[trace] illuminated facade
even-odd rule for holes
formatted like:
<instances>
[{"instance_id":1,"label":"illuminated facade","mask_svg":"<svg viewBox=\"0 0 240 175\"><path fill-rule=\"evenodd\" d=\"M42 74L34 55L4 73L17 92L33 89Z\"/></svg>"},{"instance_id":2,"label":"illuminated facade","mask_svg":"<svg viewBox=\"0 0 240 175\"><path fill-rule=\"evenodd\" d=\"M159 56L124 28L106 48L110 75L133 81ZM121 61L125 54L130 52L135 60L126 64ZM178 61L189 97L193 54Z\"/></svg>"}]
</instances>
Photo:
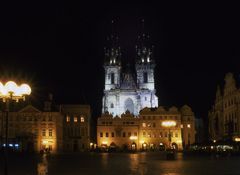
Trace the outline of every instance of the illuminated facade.
<instances>
[{"instance_id":1,"label":"illuminated facade","mask_svg":"<svg viewBox=\"0 0 240 175\"><path fill-rule=\"evenodd\" d=\"M139 42L136 48L136 53L135 72L132 72L130 68L122 67L121 60L121 51L117 41L118 41L117 37L112 36L109 40L110 44L109 46L105 48L105 61L104 65L105 71L105 83L104 94L102 102L102 113L108 112L114 116L120 116L128 110L133 115L138 115L140 110L146 107L158 107L158 99L155 94L154 71L155 65L154 60L152 57L152 47L147 43L148 37L144 33L139 36Z\"/></svg>"},{"instance_id":2,"label":"illuminated facade","mask_svg":"<svg viewBox=\"0 0 240 175\"><path fill-rule=\"evenodd\" d=\"M20 151L38 152L42 150L49 151L53 153L65 151L84 151L89 149L90 135L90 106L86 105L65 105L55 106L55 110L51 100L45 102L43 110L40 110L33 106L29 105L15 112L9 112L9 118L8 129L9 145L12 149ZM5 113L1 111L0 116L0 135L1 137L0 141L0 145L4 145L5 127Z\"/></svg>"},{"instance_id":3,"label":"illuminated facade","mask_svg":"<svg viewBox=\"0 0 240 175\"><path fill-rule=\"evenodd\" d=\"M98 120L97 127L97 143L99 147L105 148L109 148L113 147L121 149L125 148L135 150L162 150L169 147L173 147L176 149L181 150L185 147L195 142L195 118L194 114L189 106L185 105L179 111L176 107L172 107L168 110L167 110L161 106L157 108L146 108L142 109L137 117L127 112L119 117L115 117L107 112L101 116Z\"/></svg>"},{"instance_id":4,"label":"illuminated facade","mask_svg":"<svg viewBox=\"0 0 240 175\"><path fill-rule=\"evenodd\" d=\"M59 112L53 112L41 111L31 105L29 105L16 112L9 112L9 121L8 125L9 127L8 131L9 143L9 147L12 147L14 149L18 149L22 151L35 151L39 152L41 150L48 150L52 152L57 152L62 150L62 114ZM5 136L5 120L4 116L5 116L3 112L0 112L0 119L1 129L0 131L2 136Z\"/></svg>"},{"instance_id":5,"label":"illuminated facade","mask_svg":"<svg viewBox=\"0 0 240 175\"><path fill-rule=\"evenodd\" d=\"M60 110L61 108L61 112L64 116L63 125L63 150L66 151L83 151L89 149L90 141L90 118L91 114L90 107L89 105L61 105Z\"/></svg>"},{"instance_id":6,"label":"illuminated facade","mask_svg":"<svg viewBox=\"0 0 240 175\"><path fill-rule=\"evenodd\" d=\"M218 85L218 87L216 93L215 103L214 104L209 112L208 119L209 117L209 130L210 136L212 140L223 140L228 139L238 141L240 137L240 90L236 85L236 80L234 79L234 75L231 73L227 73L225 77L225 82L223 90L222 91Z\"/></svg>"}]
</instances>

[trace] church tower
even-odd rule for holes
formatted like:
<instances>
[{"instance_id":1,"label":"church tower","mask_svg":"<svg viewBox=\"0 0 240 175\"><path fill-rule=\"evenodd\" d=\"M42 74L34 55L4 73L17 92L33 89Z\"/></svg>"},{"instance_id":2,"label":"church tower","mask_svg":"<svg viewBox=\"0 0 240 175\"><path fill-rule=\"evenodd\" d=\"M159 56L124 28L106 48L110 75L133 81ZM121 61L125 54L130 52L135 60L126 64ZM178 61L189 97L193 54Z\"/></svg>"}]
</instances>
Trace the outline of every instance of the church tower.
<instances>
[{"instance_id":1,"label":"church tower","mask_svg":"<svg viewBox=\"0 0 240 175\"><path fill-rule=\"evenodd\" d=\"M105 90L107 90L119 88L120 84L120 80L121 62L121 52L118 40L118 37L112 31L112 33L108 39L107 37L108 43L107 47L105 47L105 60L104 64L105 74ZM112 20L112 24L113 26L113 22Z\"/></svg>"},{"instance_id":2,"label":"church tower","mask_svg":"<svg viewBox=\"0 0 240 175\"><path fill-rule=\"evenodd\" d=\"M137 56L136 61L136 65L137 81L140 89L146 89L153 90L155 89L154 84L154 71L155 65L154 60L152 56L153 46L150 45L149 39L149 35L146 35L144 31L144 19L142 22L143 28L141 33L138 37L138 42L136 46L136 52Z\"/></svg>"},{"instance_id":3,"label":"church tower","mask_svg":"<svg viewBox=\"0 0 240 175\"><path fill-rule=\"evenodd\" d=\"M155 95L156 90L155 89L154 74L155 62L152 55L153 51L153 47L150 43L149 39L150 39L149 35L146 35L144 29L144 20L142 20L142 31L138 37L138 42L136 46L136 55L137 53L135 67L136 68L137 80L138 88L144 92L148 94L150 93L151 95L149 101L150 99L150 105L147 105L147 107L158 107L158 99ZM149 97L144 97L145 99ZM148 101L148 100L144 100L147 101Z\"/></svg>"}]
</instances>

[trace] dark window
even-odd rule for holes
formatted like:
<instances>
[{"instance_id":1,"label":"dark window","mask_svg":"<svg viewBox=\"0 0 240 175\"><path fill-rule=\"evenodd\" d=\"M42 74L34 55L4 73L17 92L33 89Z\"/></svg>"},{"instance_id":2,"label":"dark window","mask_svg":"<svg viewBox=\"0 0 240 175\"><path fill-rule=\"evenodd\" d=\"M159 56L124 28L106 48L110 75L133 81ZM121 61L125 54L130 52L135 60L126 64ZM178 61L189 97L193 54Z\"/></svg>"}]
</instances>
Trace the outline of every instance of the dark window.
<instances>
[{"instance_id":1,"label":"dark window","mask_svg":"<svg viewBox=\"0 0 240 175\"><path fill-rule=\"evenodd\" d=\"M144 72L143 75L143 79L144 83L147 83L148 81L148 76L147 72Z\"/></svg>"},{"instance_id":2,"label":"dark window","mask_svg":"<svg viewBox=\"0 0 240 175\"><path fill-rule=\"evenodd\" d=\"M126 133L124 131L122 136L125 137L126 137Z\"/></svg>"},{"instance_id":3,"label":"dark window","mask_svg":"<svg viewBox=\"0 0 240 175\"><path fill-rule=\"evenodd\" d=\"M100 136L101 137L103 137L103 133L101 131Z\"/></svg>"},{"instance_id":4,"label":"dark window","mask_svg":"<svg viewBox=\"0 0 240 175\"><path fill-rule=\"evenodd\" d=\"M111 73L111 84L114 84L114 77L115 79L114 73Z\"/></svg>"},{"instance_id":5,"label":"dark window","mask_svg":"<svg viewBox=\"0 0 240 175\"><path fill-rule=\"evenodd\" d=\"M107 131L106 136L107 138L109 135Z\"/></svg>"},{"instance_id":6,"label":"dark window","mask_svg":"<svg viewBox=\"0 0 240 175\"><path fill-rule=\"evenodd\" d=\"M111 108L114 108L114 104L112 102L111 104Z\"/></svg>"},{"instance_id":7,"label":"dark window","mask_svg":"<svg viewBox=\"0 0 240 175\"><path fill-rule=\"evenodd\" d=\"M112 131L111 136L114 137L114 132L113 133Z\"/></svg>"}]
</instances>

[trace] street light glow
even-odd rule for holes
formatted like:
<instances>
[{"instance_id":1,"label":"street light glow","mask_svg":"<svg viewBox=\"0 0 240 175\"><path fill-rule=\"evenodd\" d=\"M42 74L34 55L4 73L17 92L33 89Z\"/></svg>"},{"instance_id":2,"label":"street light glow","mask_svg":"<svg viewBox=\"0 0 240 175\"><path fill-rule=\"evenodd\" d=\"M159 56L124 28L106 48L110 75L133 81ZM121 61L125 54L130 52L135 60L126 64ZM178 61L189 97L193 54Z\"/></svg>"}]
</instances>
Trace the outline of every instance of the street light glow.
<instances>
[{"instance_id":1,"label":"street light glow","mask_svg":"<svg viewBox=\"0 0 240 175\"><path fill-rule=\"evenodd\" d=\"M176 122L174 121L169 121L171 120L167 121L163 121L162 124L163 127L169 127L176 126Z\"/></svg>"},{"instance_id":2,"label":"street light glow","mask_svg":"<svg viewBox=\"0 0 240 175\"><path fill-rule=\"evenodd\" d=\"M129 136L130 140L137 140L138 137L136 136L130 136L130 138Z\"/></svg>"},{"instance_id":3,"label":"street light glow","mask_svg":"<svg viewBox=\"0 0 240 175\"><path fill-rule=\"evenodd\" d=\"M0 84L0 98L2 98L4 102L7 99L11 99L17 101L20 99L21 99L25 100L24 99L26 95L30 95L31 93L31 89L29 85L27 84L21 84L19 87L15 82L11 81L8 81L4 86L1 81Z\"/></svg>"}]
</instances>

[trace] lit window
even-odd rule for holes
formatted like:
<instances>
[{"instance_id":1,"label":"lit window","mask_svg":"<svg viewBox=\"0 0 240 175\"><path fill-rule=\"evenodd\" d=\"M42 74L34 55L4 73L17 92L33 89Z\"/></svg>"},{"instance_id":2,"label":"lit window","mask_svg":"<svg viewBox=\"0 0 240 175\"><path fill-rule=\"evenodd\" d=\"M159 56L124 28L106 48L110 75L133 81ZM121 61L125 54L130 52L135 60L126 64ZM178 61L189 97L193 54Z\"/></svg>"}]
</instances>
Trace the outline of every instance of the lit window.
<instances>
[{"instance_id":1,"label":"lit window","mask_svg":"<svg viewBox=\"0 0 240 175\"><path fill-rule=\"evenodd\" d=\"M80 120L82 121L80 122L84 122L84 117L82 116Z\"/></svg>"},{"instance_id":2,"label":"lit window","mask_svg":"<svg viewBox=\"0 0 240 175\"><path fill-rule=\"evenodd\" d=\"M181 128L183 128L183 124L181 124Z\"/></svg>"},{"instance_id":3,"label":"lit window","mask_svg":"<svg viewBox=\"0 0 240 175\"><path fill-rule=\"evenodd\" d=\"M190 128L191 127L190 124L187 124L187 127Z\"/></svg>"},{"instance_id":4,"label":"lit window","mask_svg":"<svg viewBox=\"0 0 240 175\"><path fill-rule=\"evenodd\" d=\"M49 129L49 136L52 136L52 129Z\"/></svg>"},{"instance_id":5,"label":"lit window","mask_svg":"<svg viewBox=\"0 0 240 175\"><path fill-rule=\"evenodd\" d=\"M70 122L70 116L66 116L66 122Z\"/></svg>"},{"instance_id":6,"label":"lit window","mask_svg":"<svg viewBox=\"0 0 240 175\"><path fill-rule=\"evenodd\" d=\"M78 122L78 119L76 115L74 118L74 121L75 123Z\"/></svg>"},{"instance_id":7,"label":"lit window","mask_svg":"<svg viewBox=\"0 0 240 175\"><path fill-rule=\"evenodd\" d=\"M146 127L146 123L142 123L142 127Z\"/></svg>"},{"instance_id":8,"label":"lit window","mask_svg":"<svg viewBox=\"0 0 240 175\"><path fill-rule=\"evenodd\" d=\"M42 136L46 136L46 130L44 128L42 131Z\"/></svg>"}]
</instances>

